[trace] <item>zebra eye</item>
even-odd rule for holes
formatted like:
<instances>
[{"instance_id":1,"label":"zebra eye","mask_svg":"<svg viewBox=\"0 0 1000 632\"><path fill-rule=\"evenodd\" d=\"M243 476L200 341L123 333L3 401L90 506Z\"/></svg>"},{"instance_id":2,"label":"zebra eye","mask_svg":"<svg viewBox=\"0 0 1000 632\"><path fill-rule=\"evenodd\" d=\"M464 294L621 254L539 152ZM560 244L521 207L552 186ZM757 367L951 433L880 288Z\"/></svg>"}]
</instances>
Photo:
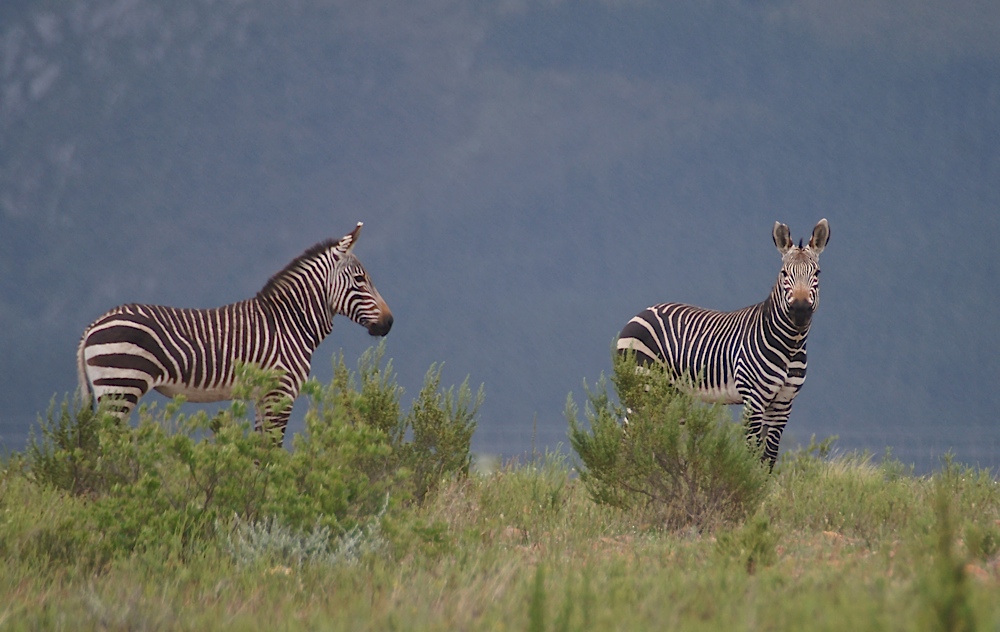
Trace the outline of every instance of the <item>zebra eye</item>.
<instances>
[{"instance_id":1,"label":"zebra eye","mask_svg":"<svg viewBox=\"0 0 1000 632\"><path fill-rule=\"evenodd\" d=\"M358 284L363 284L365 281L365 276L362 274L358 274L354 275L354 281Z\"/></svg>"},{"instance_id":2,"label":"zebra eye","mask_svg":"<svg viewBox=\"0 0 1000 632\"><path fill-rule=\"evenodd\" d=\"M789 275L787 271L783 269L780 272L782 279L787 279Z\"/></svg>"}]
</instances>

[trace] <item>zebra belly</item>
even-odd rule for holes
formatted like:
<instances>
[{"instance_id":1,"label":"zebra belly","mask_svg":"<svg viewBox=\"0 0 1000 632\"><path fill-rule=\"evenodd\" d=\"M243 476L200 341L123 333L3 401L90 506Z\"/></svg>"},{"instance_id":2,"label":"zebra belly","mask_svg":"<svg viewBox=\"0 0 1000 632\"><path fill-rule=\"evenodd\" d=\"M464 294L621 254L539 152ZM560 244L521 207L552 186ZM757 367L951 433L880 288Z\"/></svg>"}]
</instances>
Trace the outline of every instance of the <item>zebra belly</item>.
<instances>
[{"instance_id":1,"label":"zebra belly","mask_svg":"<svg viewBox=\"0 0 1000 632\"><path fill-rule=\"evenodd\" d=\"M183 395L190 402L198 403L219 401L232 399L232 390L231 386L223 386L211 388L198 388L180 384L163 384L155 387L155 390L168 397L173 397L177 395Z\"/></svg>"}]
</instances>

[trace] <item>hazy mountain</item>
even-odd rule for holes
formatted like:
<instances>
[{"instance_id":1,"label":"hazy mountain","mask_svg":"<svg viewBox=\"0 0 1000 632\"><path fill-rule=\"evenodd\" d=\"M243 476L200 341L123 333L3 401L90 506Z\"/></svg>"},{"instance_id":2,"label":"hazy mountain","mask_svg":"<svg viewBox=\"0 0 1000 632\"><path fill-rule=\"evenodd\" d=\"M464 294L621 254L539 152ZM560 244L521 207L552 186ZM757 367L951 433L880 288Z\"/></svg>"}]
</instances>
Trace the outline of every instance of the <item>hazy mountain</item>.
<instances>
[{"instance_id":1,"label":"hazy mountain","mask_svg":"<svg viewBox=\"0 0 1000 632\"><path fill-rule=\"evenodd\" d=\"M82 0L75 2L4 3L0 11L0 332L0 435L9 447L20 448L28 427L53 397L75 389L74 353L82 328L108 308L131 301L207 307L245 298L305 247L366 222L357 251L397 318L386 345L405 389L414 395L430 362L445 362L445 380L487 386L476 449L511 453L565 442L564 398L608 369L612 340L626 320L649 304L672 300L729 310L764 299L780 263L769 234L774 220L788 223L794 237L806 237L818 218L828 217L833 233L823 260L822 304L809 341L809 379L795 406L784 445L837 433L843 446L894 452L925 467L949 447L964 461L1000 466L997 233L1000 219L1000 5L983 0L946 4L838 3L836 11L811 0L760 2L323 2ZM342 347L351 362L371 341L362 329L341 318L315 358L314 375L329 377L331 355Z\"/></svg>"}]
</instances>

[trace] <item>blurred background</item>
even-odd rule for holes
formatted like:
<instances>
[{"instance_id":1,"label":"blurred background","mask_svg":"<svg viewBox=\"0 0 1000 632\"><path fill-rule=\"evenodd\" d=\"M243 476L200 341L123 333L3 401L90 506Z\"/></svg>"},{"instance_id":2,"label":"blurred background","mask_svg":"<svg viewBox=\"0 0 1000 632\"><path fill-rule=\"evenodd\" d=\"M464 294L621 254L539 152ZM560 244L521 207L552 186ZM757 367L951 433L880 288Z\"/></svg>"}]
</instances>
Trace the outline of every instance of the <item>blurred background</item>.
<instances>
[{"instance_id":1,"label":"blurred background","mask_svg":"<svg viewBox=\"0 0 1000 632\"><path fill-rule=\"evenodd\" d=\"M206 308L250 297L278 270L313 243L366 223L356 251L397 317L386 343L408 405L431 362L444 362L443 383L486 384L474 450L506 456L566 448L566 394L583 404L584 386L609 371L612 342L628 318L652 303L675 301L728 310L762 301L775 281L780 259L770 237L776 219L806 239L818 219L828 217L833 235L822 257L822 303L809 338L809 377L792 413L782 449L837 434L839 448L885 451L925 472L950 450L960 462L1000 467L1000 291L1000 4L987 0L931 2L781 0L660 2L448 1L75 0L2 3L0 17L0 447L21 450L38 414L76 388L75 353L81 331L103 311L126 301ZM343 349L350 367L373 341L362 328L341 317L314 359L313 376L329 380L332 356ZM301 430L305 401L298 402L290 429Z\"/></svg>"}]
</instances>

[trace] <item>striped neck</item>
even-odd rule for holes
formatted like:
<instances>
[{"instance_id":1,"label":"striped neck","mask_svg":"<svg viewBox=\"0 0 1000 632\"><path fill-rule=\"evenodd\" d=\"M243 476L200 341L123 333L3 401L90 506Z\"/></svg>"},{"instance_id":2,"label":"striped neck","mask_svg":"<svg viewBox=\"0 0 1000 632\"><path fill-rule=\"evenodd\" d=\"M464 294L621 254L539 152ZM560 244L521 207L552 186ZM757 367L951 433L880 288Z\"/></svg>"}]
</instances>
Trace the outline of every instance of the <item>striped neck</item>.
<instances>
[{"instance_id":1,"label":"striped neck","mask_svg":"<svg viewBox=\"0 0 1000 632\"><path fill-rule=\"evenodd\" d=\"M300 333L314 350L332 330L333 313L331 291L331 282L337 263L332 247L337 242L323 242L307 251L271 278L255 298L260 303L269 307L284 318L297 324L292 330Z\"/></svg>"}]
</instances>

